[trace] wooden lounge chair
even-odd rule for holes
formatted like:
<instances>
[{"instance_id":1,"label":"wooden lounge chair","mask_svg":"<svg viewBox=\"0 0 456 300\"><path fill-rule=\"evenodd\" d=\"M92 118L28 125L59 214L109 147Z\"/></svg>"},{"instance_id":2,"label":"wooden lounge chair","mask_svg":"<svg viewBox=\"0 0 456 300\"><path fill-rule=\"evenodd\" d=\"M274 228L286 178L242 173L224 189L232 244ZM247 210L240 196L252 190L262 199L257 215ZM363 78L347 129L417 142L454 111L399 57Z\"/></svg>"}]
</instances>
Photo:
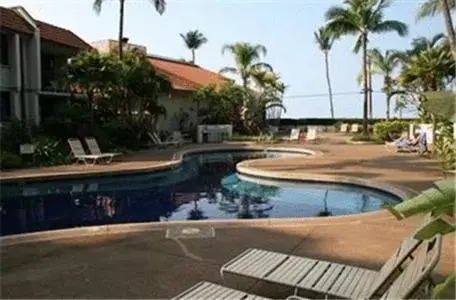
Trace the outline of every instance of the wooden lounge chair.
<instances>
[{"instance_id":1,"label":"wooden lounge chair","mask_svg":"<svg viewBox=\"0 0 456 300\"><path fill-rule=\"evenodd\" d=\"M210 299L217 300L221 299L234 300L269 300L269 298L262 297L237 290L233 289L209 282L203 281L195 285L172 299L173 300L201 300Z\"/></svg>"},{"instance_id":2,"label":"wooden lounge chair","mask_svg":"<svg viewBox=\"0 0 456 300\"><path fill-rule=\"evenodd\" d=\"M345 273L350 275L344 276L338 275L344 273L343 268L348 266L340 265L342 269L337 270L333 268L332 270L322 274L321 270L325 268L318 268L314 275L313 281L304 273L298 275L304 278L296 285L292 285L295 289L295 294L286 298L286 300L310 300L299 295L303 292L310 290L320 292L325 289L324 294L334 296L338 298L359 299L371 299L380 297L381 300L392 299L413 299L417 298L424 299L427 295L425 294L433 284L431 277L431 273L437 265L440 258L442 245L442 239L441 235L437 235L421 244L411 262L405 265L398 276L394 279L388 278L389 284L380 291L377 288L378 281L369 276L359 268L352 268L350 273ZM244 300L262 300L269 299L263 297L211 283L202 281L172 299L176 300L180 299L184 300L188 299L201 300L235 299ZM290 266L290 273L286 272L282 274L284 280L290 280L294 278L299 274L292 270L301 268L299 264L295 266ZM302 289L302 281L308 281ZM263 261L268 265L268 260ZM311 284L313 288L307 287ZM266 255L263 259L267 259ZM326 285L326 289L322 288ZM377 293L373 293L374 289Z\"/></svg>"},{"instance_id":3,"label":"wooden lounge chair","mask_svg":"<svg viewBox=\"0 0 456 300\"><path fill-rule=\"evenodd\" d=\"M109 155L101 154L98 155L94 154L86 154L84 149L79 139L75 138L69 138L67 141L70 147L73 156L77 163L79 162L83 162L87 165L92 165L96 164L96 162L100 161L109 157Z\"/></svg>"},{"instance_id":4,"label":"wooden lounge chair","mask_svg":"<svg viewBox=\"0 0 456 300\"><path fill-rule=\"evenodd\" d=\"M115 156L118 156L122 154L120 153L102 153L97 142L95 138L91 137L88 137L84 139L92 155L101 155L105 156L106 160L104 161L109 164Z\"/></svg>"},{"instance_id":5,"label":"wooden lounge chair","mask_svg":"<svg viewBox=\"0 0 456 300\"><path fill-rule=\"evenodd\" d=\"M378 272L369 269L291 255L258 249L248 249L221 267L221 277L226 273L248 277L293 287L297 290L308 290L339 298L365 298L369 299L379 295L388 281L396 276L408 258L412 258L412 254L421 243L413 237L415 233L404 241ZM430 221L430 215L424 219L424 225L420 226L418 231Z\"/></svg>"}]
</instances>

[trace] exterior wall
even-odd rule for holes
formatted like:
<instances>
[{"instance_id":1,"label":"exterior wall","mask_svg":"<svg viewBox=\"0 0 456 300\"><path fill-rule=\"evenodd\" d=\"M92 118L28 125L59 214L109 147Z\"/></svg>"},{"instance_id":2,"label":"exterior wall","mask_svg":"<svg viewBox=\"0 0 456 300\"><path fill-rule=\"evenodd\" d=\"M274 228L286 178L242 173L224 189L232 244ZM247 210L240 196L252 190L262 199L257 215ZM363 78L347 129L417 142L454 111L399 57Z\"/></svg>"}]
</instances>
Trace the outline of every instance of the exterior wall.
<instances>
[{"instance_id":1,"label":"exterior wall","mask_svg":"<svg viewBox=\"0 0 456 300\"><path fill-rule=\"evenodd\" d=\"M181 130L179 127L179 120L177 117L181 109L189 115L184 129L193 129L197 124L197 107L196 103L191 100L191 93L184 93L175 91L171 95L171 97L167 96L162 96L158 98L158 103L166 108L166 117L160 117L157 126L157 131L166 131L171 132L177 130Z\"/></svg>"},{"instance_id":2,"label":"exterior wall","mask_svg":"<svg viewBox=\"0 0 456 300\"><path fill-rule=\"evenodd\" d=\"M96 49L100 52L105 53L110 53L114 51L117 51L118 47L118 42L117 40L113 40L107 39L109 40L103 40L97 41L90 43L91 46ZM144 46L136 44L135 44L128 43L124 44L123 49L128 50L136 49L137 50L145 54L147 53L147 48Z\"/></svg>"}]
</instances>

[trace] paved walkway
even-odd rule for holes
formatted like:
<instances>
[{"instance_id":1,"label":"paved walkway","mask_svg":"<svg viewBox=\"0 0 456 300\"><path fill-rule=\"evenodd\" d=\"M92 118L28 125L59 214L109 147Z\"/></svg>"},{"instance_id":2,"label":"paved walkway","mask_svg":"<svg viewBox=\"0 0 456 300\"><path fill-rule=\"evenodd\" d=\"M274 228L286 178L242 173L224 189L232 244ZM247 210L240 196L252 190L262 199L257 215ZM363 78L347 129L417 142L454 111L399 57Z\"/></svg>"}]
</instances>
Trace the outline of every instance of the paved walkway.
<instances>
[{"instance_id":1,"label":"paved walkway","mask_svg":"<svg viewBox=\"0 0 456 300\"><path fill-rule=\"evenodd\" d=\"M391 255L402 239L412 231L417 219L413 218L399 223L384 211L373 216L369 215L307 220L281 226L252 224L239 227L217 226L215 238L166 240L164 229L143 232L118 234L110 233L71 238L1 247L1 297L8 298L169 298L202 280L222 283L218 272L221 265L248 247L255 247L324 259L376 269ZM408 187L417 190L425 189L435 180L442 178L442 174L435 166L435 162L419 158L412 154L389 154L380 145L336 145L328 143L303 147L324 152L323 156L310 159L295 159L275 161L253 161L250 167L285 172L339 174L348 176L365 177ZM454 268L454 234L444 238L444 250L437 272L437 276L448 275ZM145 153L139 154L136 159L114 164L108 168L119 168L165 161L170 154L164 150L161 157ZM249 290L272 297L283 297L287 295L258 285L246 286L237 282L225 282L230 286ZM208 224L195 225L204 229Z\"/></svg>"}]
</instances>

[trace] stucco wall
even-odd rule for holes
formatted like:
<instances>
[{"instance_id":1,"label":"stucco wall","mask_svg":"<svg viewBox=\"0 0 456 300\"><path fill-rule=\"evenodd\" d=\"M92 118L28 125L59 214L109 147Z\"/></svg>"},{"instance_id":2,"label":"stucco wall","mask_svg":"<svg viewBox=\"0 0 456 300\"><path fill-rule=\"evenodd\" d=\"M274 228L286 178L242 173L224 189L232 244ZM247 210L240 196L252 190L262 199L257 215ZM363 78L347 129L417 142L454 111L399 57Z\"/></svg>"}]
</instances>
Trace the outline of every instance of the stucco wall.
<instances>
[{"instance_id":1,"label":"stucco wall","mask_svg":"<svg viewBox=\"0 0 456 300\"><path fill-rule=\"evenodd\" d=\"M158 98L158 103L166 108L167 113L166 117L160 117L156 128L160 131L162 130L166 131L171 132L175 130L180 130L178 118L176 116L181 109L189 114L186 127L191 127L196 125L197 115L197 108L196 104L191 99L191 93L172 92L171 97L167 96L162 96Z\"/></svg>"}]
</instances>

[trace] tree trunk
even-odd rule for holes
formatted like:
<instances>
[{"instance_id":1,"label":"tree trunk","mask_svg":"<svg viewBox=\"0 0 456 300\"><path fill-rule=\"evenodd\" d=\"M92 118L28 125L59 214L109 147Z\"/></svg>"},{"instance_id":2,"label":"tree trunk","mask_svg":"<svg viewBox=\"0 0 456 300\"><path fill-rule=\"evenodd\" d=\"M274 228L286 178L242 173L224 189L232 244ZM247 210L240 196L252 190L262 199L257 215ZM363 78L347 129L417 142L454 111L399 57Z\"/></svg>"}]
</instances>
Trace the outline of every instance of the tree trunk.
<instances>
[{"instance_id":1,"label":"tree trunk","mask_svg":"<svg viewBox=\"0 0 456 300\"><path fill-rule=\"evenodd\" d=\"M444 16L445 22L446 27L450 43L450 47L453 55L454 60L456 60L456 35L453 24L452 20L450 7L448 1L449 0L439 0L441 4Z\"/></svg>"},{"instance_id":2,"label":"tree trunk","mask_svg":"<svg viewBox=\"0 0 456 300\"><path fill-rule=\"evenodd\" d=\"M119 25L119 38L118 36L119 42L118 40L119 46L118 44L119 59L121 60L123 56L123 41L122 43L123 38L123 34L124 10L125 0L120 0L120 6Z\"/></svg>"},{"instance_id":3,"label":"tree trunk","mask_svg":"<svg viewBox=\"0 0 456 300\"><path fill-rule=\"evenodd\" d=\"M195 49L191 49L192 53L192 63L195 64Z\"/></svg>"},{"instance_id":4,"label":"tree trunk","mask_svg":"<svg viewBox=\"0 0 456 300\"><path fill-rule=\"evenodd\" d=\"M325 51L324 53L325 59L326 77L328 87L330 106L330 110L331 118L334 119L334 105L333 100L332 89L330 79L329 70L328 51Z\"/></svg>"},{"instance_id":5,"label":"tree trunk","mask_svg":"<svg viewBox=\"0 0 456 300\"><path fill-rule=\"evenodd\" d=\"M389 120L390 118L390 102L392 95L390 93L386 93L386 119Z\"/></svg>"},{"instance_id":6,"label":"tree trunk","mask_svg":"<svg viewBox=\"0 0 456 300\"><path fill-rule=\"evenodd\" d=\"M369 119L372 119L373 117L372 97L372 61L369 57L369 65L368 63L369 71L368 75L369 77Z\"/></svg>"},{"instance_id":7,"label":"tree trunk","mask_svg":"<svg viewBox=\"0 0 456 300\"><path fill-rule=\"evenodd\" d=\"M367 53L367 33L363 33L363 41L362 39L363 47L363 68L364 92L363 113L363 135L368 135L368 95L369 91L368 82L368 74Z\"/></svg>"}]
</instances>

